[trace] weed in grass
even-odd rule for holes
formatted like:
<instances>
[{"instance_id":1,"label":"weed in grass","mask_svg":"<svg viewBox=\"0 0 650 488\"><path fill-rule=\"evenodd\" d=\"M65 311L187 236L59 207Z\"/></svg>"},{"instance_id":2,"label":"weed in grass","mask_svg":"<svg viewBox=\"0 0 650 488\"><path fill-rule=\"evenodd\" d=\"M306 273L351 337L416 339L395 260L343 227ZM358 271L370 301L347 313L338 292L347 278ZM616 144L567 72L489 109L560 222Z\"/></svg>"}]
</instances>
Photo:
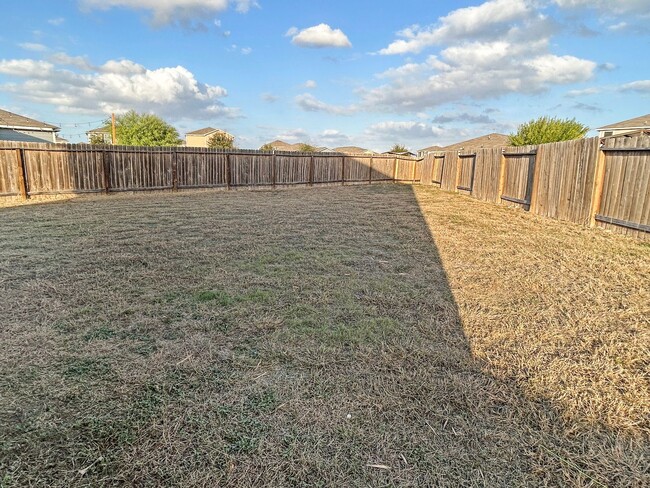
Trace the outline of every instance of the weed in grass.
<instances>
[{"instance_id":1,"label":"weed in grass","mask_svg":"<svg viewBox=\"0 0 650 488\"><path fill-rule=\"evenodd\" d=\"M195 300L200 303L213 302L220 306L227 307L235 303L235 299L227 293L223 291L211 291L200 291L195 294Z\"/></svg>"},{"instance_id":2,"label":"weed in grass","mask_svg":"<svg viewBox=\"0 0 650 488\"><path fill-rule=\"evenodd\" d=\"M62 372L65 377L72 378L80 378L97 379L107 376L111 371L111 367L109 363L106 359L86 358L72 358L65 361L63 370Z\"/></svg>"},{"instance_id":3,"label":"weed in grass","mask_svg":"<svg viewBox=\"0 0 650 488\"><path fill-rule=\"evenodd\" d=\"M117 335L116 334L115 330L110 328L106 326L100 326L89 331L83 336L86 341L100 340L104 340L112 338Z\"/></svg>"}]
</instances>

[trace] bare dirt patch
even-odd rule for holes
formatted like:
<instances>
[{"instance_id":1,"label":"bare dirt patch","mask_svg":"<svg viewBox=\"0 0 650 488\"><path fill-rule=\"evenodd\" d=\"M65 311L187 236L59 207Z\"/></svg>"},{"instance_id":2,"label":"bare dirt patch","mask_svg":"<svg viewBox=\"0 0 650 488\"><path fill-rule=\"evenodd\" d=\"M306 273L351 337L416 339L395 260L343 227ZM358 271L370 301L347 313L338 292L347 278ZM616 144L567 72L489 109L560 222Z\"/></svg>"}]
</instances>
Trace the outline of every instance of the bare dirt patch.
<instances>
[{"instance_id":1,"label":"bare dirt patch","mask_svg":"<svg viewBox=\"0 0 650 488\"><path fill-rule=\"evenodd\" d=\"M104 485L271 486L643 486L650 483L650 357L650 245L549 220L423 187L381 185L260 192L153 194L85 198L0 209L0 486L100 486Z\"/></svg>"}]
</instances>

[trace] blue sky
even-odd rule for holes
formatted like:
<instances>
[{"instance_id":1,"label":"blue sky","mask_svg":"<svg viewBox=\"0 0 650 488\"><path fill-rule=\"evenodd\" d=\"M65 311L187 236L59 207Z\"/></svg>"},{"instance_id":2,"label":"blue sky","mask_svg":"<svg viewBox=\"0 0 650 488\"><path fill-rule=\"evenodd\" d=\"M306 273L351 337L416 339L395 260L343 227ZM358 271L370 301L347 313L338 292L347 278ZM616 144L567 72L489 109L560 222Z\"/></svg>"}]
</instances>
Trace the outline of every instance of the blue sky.
<instances>
[{"instance_id":1,"label":"blue sky","mask_svg":"<svg viewBox=\"0 0 650 488\"><path fill-rule=\"evenodd\" d=\"M84 132L112 113L130 109L158 114L174 125L181 133L212 125L235 134L238 147L255 148L274 139L335 147L352 144L383 151L398 141L414 149L436 144L448 144L492 132L510 133L521 123L542 115L574 117L592 128L650 113L650 0L343 1L200 0L35 0L3 4L3 28L0 34L0 108L62 126L62 135L74 142L85 140Z\"/></svg>"}]
</instances>

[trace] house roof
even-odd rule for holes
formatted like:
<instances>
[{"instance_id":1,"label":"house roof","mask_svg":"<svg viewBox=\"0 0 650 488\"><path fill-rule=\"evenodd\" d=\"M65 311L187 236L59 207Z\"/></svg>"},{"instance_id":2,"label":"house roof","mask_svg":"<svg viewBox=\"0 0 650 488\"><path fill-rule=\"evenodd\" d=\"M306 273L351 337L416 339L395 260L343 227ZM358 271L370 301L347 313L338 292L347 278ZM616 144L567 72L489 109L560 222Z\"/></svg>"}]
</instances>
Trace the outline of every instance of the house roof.
<instances>
[{"instance_id":1,"label":"house roof","mask_svg":"<svg viewBox=\"0 0 650 488\"><path fill-rule=\"evenodd\" d=\"M102 134L111 132L111 125L104 125L106 126L96 128L88 131L87 130L86 134L96 134L100 133Z\"/></svg>"},{"instance_id":2,"label":"house roof","mask_svg":"<svg viewBox=\"0 0 650 488\"><path fill-rule=\"evenodd\" d=\"M430 152L439 151L443 149L443 147L438 145L433 145L419 150L418 152Z\"/></svg>"},{"instance_id":3,"label":"house roof","mask_svg":"<svg viewBox=\"0 0 650 488\"><path fill-rule=\"evenodd\" d=\"M596 130L617 129L639 129L650 128L650 114L646 114L638 117L626 120L605 126L599 128Z\"/></svg>"},{"instance_id":4,"label":"house roof","mask_svg":"<svg viewBox=\"0 0 650 488\"><path fill-rule=\"evenodd\" d=\"M234 138L234 136L223 130L210 127L205 127L207 128L204 128L189 132L186 133L186 135L203 136L207 136L212 134L216 132L221 132L229 136Z\"/></svg>"},{"instance_id":5,"label":"house roof","mask_svg":"<svg viewBox=\"0 0 650 488\"><path fill-rule=\"evenodd\" d=\"M348 154L355 154L366 153L366 154L370 153L374 154L374 151L369 150L361 147L353 146L341 146L343 147L338 147L333 150L337 152Z\"/></svg>"},{"instance_id":6,"label":"house roof","mask_svg":"<svg viewBox=\"0 0 650 488\"><path fill-rule=\"evenodd\" d=\"M638 136L650 135L650 128L646 129L638 129L625 132L603 137L600 139L605 139L626 138Z\"/></svg>"},{"instance_id":7,"label":"house roof","mask_svg":"<svg viewBox=\"0 0 650 488\"><path fill-rule=\"evenodd\" d=\"M7 111L0 109L0 127L7 128L14 128L18 129L21 128L33 130L60 131L60 128L54 125L45 123Z\"/></svg>"},{"instance_id":8,"label":"house roof","mask_svg":"<svg viewBox=\"0 0 650 488\"><path fill-rule=\"evenodd\" d=\"M464 141L441 148L440 151L454 151L466 149L495 148L505 146L509 146L509 136L497 133L492 133L486 135Z\"/></svg>"},{"instance_id":9,"label":"house roof","mask_svg":"<svg viewBox=\"0 0 650 488\"><path fill-rule=\"evenodd\" d=\"M10 129L6 129L2 128L0 131L0 141L30 142L43 143L49 142L43 139L20 132L16 130Z\"/></svg>"}]
</instances>

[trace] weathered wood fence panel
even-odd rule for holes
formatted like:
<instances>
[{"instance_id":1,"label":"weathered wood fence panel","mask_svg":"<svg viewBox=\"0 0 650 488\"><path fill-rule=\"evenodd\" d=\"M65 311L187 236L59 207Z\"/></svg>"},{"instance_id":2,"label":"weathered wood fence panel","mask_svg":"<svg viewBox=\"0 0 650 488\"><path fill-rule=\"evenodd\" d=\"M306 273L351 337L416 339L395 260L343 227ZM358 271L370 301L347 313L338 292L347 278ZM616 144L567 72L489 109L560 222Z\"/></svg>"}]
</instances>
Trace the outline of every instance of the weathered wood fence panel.
<instances>
[{"instance_id":1,"label":"weathered wood fence panel","mask_svg":"<svg viewBox=\"0 0 650 488\"><path fill-rule=\"evenodd\" d=\"M599 150L599 138L593 138L566 142L561 144L545 144L539 146L536 159L538 179L536 183L536 189L537 197L531 210L535 213L544 216L579 223L585 225L589 223L596 164Z\"/></svg>"},{"instance_id":2,"label":"weathered wood fence panel","mask_svg":"<svg viewBox=\"0 0 650 488\"><path fill-rule=\"evenodd\" d=\"M505 148L503 153L505 168L505 176L503 192L500 196L501 202L509 206L519 207L528 210L531 202L532 189L535 161L535 148L531 146L522 146L520 147L511 147Z\"/></svg>"},{"instance_id":3,"label":"weathered wood fence panel","mask_svg":"<svg viewBox=\"0 0 650 488\"><path fill-rule=\"evenodd\" d=\"M230 186L238 187L261 186L268 186L273 185L273 155L270 153L260 153L240 154L229 154L231 179ZM286 180L287 177L278 173L275 178ZM289 168L285 165L283 169L286 171Z\"/></svg>"},{"instance_id":4,"label":"weathered wood fence panel","mask_svg":"<svg viewBox=\"0 0 650 488\"><path fill-rule=\"evenodd\" d=\"M227 186L226 171L227 158L225 153L221 152L207 151L201 148L187 148L183 150L176 149L172 150L172 173L174 157L176 161L177 181L177 188L217 188Z\"/></svg>"},{"instance_id":5,"label":"weathered wood fence panel","mask_svg":"<svg viewBox=\"0 0 650 488\"><path fill-rule=\"evenodd\" d=\"M625 234L650 241L650 150L650 137L645 136L606 139L603 149L605 153L605 172L601 204L596 216L598 225L618 233Z\"/></svg>"},{"instance_id":6,"label":"weathered wood fence panel","mask_svg":"<svg viewBox=\"0 0 650 488\"><path fill-rule=\"evenodd\" d=\"M314 183L342 183L342 178L343 156L339 156L334 157L328 156L314 156Z\"/></svg>"},{"instance_id":7,"label":"weathered wood fence panel","mask_svg":"<svg viewBox=\"0 0 650 488\"><path fill-rule=\"evenodd\" d=\"M311 167L312 159L312 155L276 155L276 184L286 185L301 184L306 184L313 181L313 175ZM268 169L271 170L270 164Z\"/></svg>"},{"instance_id":8,"label":"weathered wood fence panel","mask_svg":"<svg viewBox=\"0 0 650 488\"><path fill-rule=\"evenodd\" d=\"M394 167L395 163L395 159L391 157L381 157L375 156L372 160L372 171L371 180L376 182L377 181L392 181L393 177Z\"/></svg>"},{"instance_id":9,"label":"weathered wood fence panel","mask_svg":"<svg viewBox=\"0 0 650 488\"><path fill-rule=\"evenodd\" d=\"M136 191L169 189L173 188L172 171L172 152L167 148L145 148L129 146L121 146L110 151L108 161L110 176L110 191Z\"/></svg>"},{"instance_id":10,"label":"weathered wood fence panel","mask_svg":"<svg viewBox=\"0 0 650 488\"><path fill-rule=\"evenodd\" d=\"M12 148L0 148L0 196L15 196L19 195L18 181L16 171L17 173L17 162L16 149Z\"/></svg>"},{"instance_id":11,"label":"weathered wood fence panel","mask_svg":"<svg viewBox=\"0 0 650 488\"><path fill-rule=\"evenodd\" d=\"M474 177L472 193L473 197L481 200L497 202L499 201L498 189L500 165L502 152L499 147L494 149L481 149L477 151L475 160Z\"/></svg>"}]
</instances>

